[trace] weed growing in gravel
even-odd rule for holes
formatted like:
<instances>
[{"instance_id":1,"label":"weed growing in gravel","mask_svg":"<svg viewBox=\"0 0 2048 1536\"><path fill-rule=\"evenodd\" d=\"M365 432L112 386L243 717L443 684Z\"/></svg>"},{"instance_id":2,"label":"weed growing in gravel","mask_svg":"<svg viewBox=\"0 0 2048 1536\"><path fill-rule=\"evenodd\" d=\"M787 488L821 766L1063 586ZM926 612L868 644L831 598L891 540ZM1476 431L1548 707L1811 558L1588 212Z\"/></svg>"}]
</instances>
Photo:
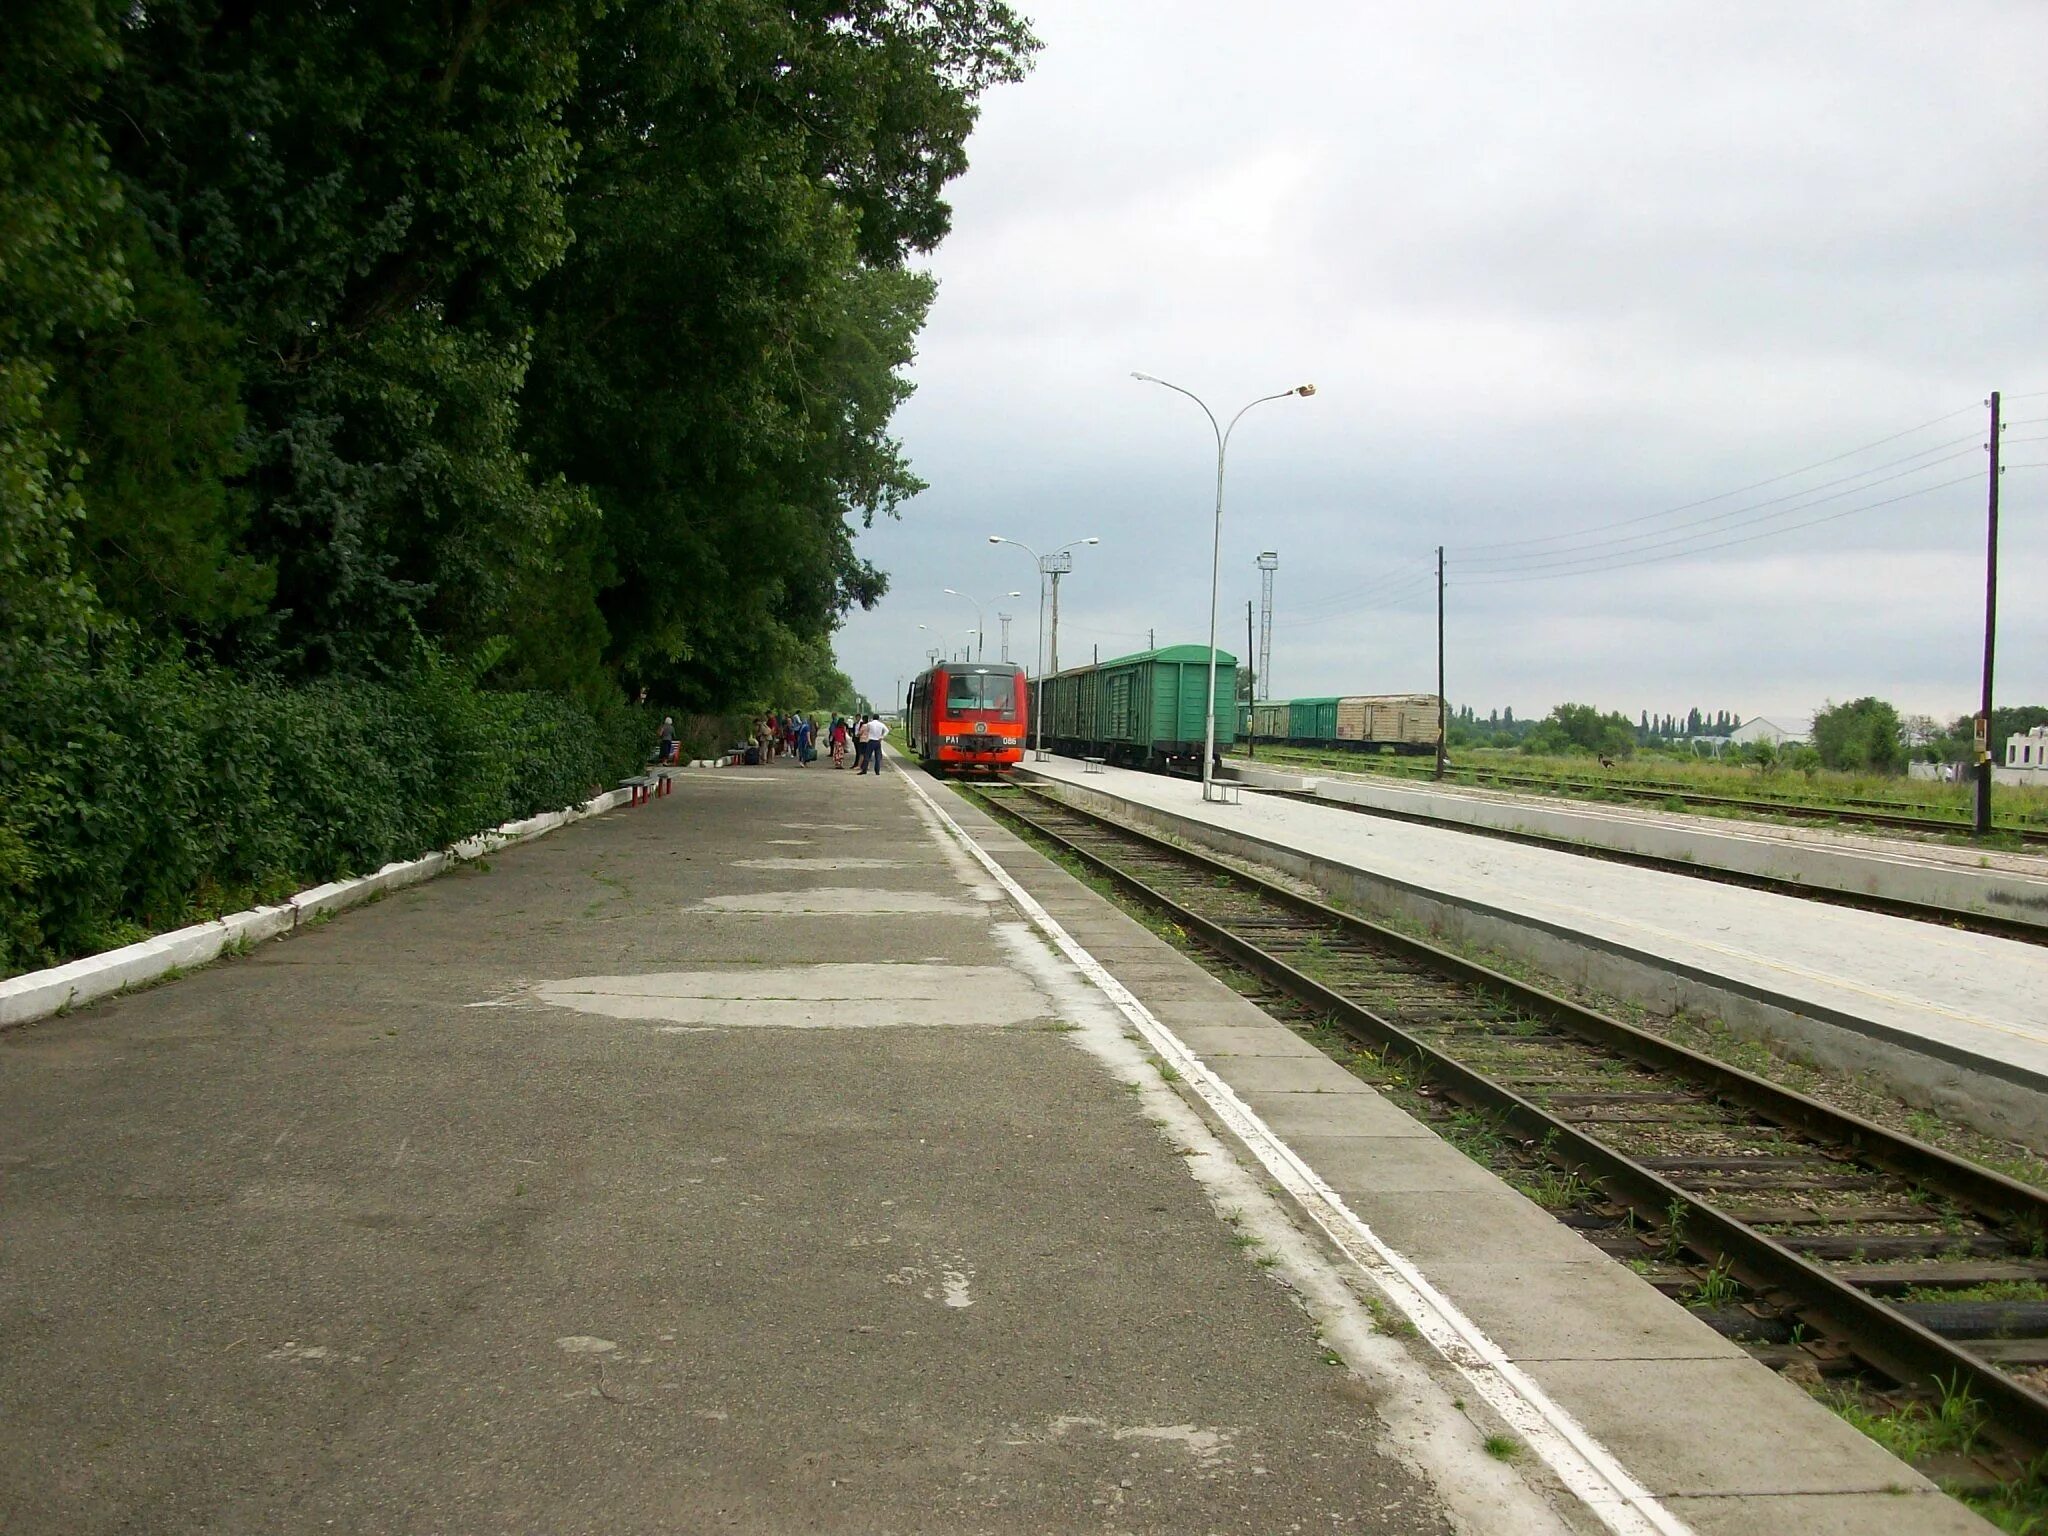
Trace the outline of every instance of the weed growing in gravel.
<instances>
[{"instance_id":1,"label":"weed growing in gravel","mask_svg":"<svg viewBox=\"0 0 2048 1536\"><path fill-rule=\"evenodd\" d=\"M1695 1308L1709 1308L1733 1305L1741 1298L1742 1287L1729 1273L1725 1262L1716 1262L1696 1285L1689 1289L1682 1298L1685 1305Z\"/></svg>"},{"instance_id":2,"label":"weed growing in gravel","mask_svg":"<svg viewBox=\"0 0 2048 1536\"><path fill-rule=\"evenodd\" d=\"M1504 1462L1513 1462L1523 1454L1523 1445L1512 1436L1498 1433L1487 1436L1484 1442L1484 1449L1489 1456Z\"/></svg>"}]
</instances>

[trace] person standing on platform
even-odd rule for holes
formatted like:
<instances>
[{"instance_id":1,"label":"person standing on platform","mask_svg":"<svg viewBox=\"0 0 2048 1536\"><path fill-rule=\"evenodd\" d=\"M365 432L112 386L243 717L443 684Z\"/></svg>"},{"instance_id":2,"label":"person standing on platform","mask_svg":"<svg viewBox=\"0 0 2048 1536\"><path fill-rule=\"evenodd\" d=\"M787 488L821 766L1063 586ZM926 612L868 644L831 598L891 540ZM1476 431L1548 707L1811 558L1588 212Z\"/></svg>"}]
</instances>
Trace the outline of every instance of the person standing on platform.
<instances>
[{"instance_id":1,"label":"person standing on platform","mask_svg":"<svg viewBox=\"0 0 2048 1536\"><path fill-rule=\"evenodd\" d=\"M868 768L873 773L878 776L882 770L882 742L888 731L888 725L878 716L871 716L863 730L868 743Z\"/></svg>"},{"instance_id":2,"label":"person standing on platform","mask_svg":"<svg viewBox=\"0 0 2048 1536\"><path fill-rule=\"evenodd\" d=\"M829 729L828 740L833 767L837 770L844 770L847 744L851 734L846 720L835 712Z\"/></svg>"}]
</instances>

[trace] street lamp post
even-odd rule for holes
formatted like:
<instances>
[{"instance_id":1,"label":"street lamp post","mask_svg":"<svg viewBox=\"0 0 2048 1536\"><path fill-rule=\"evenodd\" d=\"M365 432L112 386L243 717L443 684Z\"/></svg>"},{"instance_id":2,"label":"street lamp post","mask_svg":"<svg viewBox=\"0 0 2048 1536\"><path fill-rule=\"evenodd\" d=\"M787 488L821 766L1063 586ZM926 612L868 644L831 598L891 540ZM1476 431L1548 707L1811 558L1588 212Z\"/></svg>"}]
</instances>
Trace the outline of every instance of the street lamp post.
<instances>
[{"instance_id":1,"label":"street lamp post","mask_svg":"<svg viewBox=\"0 0 2048 1536\"><path fill-rule=\"evenodd\" d=\"M991 545L1008 544L1023 550L1032 557L1039 574L1039 606L1037 667L1041 696L1044 677L1045 655L1045 615L1046 581L1050 561L1064 554L1071 563L1069 551L1078 546L1099 544L1101 539L1092 536L1071 541L1055 550L1050 556L1041 556L1027 544L1001 536L989 535ZM1034 696L1033 719L1035 760L1044 761L1042 697Z\"/></svg>"},{"instance_id":2,"label":"street lamp post","mask_svg":"<svg viewBox=\"0 0 2048 1536\"><path fill-rule=\"evenodd\" d=\"M977 615L975 660L979 661L983 658L985 627L985 605L973 598L967 593L948 588L943 590L946 594L962 598L975 607ZM1001 595L1014 598L1022 595L1020 591L1011 591Z\"/></svg>"},{"instance_id":3,"label":"street lamp post","mask_svg":"<svg viewBox=\"0 0 2048 1536\"><path fill-rule=\"evenodd\" d=\"M1307 397L1315 394L1314 386L1306 384L1250 401L1233 416L1227 426L1220 425L1215 415L1201 398L1187 389L1151 375L1133 371L1133 379L1158 384L1194 400L1210 421L1217 443L1216 497L1212 543L1212 571L1209 628L1209 659L1208 686L1205 701L1205 735L1202 774L1203 799L1208 802L1218 798L1214 784L1217 601L1220 572L1220 533L1222 521L1225 462L1228 441L1241 417L1258 404L1294 396Z\"/></svg>"}]
</instances>

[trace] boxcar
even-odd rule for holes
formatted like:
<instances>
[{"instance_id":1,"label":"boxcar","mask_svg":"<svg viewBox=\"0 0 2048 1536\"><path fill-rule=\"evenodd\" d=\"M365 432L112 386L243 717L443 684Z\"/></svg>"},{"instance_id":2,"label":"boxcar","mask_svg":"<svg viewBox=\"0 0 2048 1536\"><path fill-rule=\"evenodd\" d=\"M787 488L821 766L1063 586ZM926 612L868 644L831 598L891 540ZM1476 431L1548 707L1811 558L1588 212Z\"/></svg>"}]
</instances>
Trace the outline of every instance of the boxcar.
<instances>
[{"instance_id":1,"label":"boxcar","mask_svg":"<svg viewBox=\"0 0 2048 1536\"><path fill-rule=\"evenodd\" d=\"M1306 744L1337 740L1337 718L1338 698L1332 697L1302 698L1290 701L1288 739L1293 742Z\"/></svg>"},{"instance_id":2,"label":"boxcar","mask_svg":"<svg viewBox=\"0 0 2048 1536\"><path fill-rule=\"evenodd\" d=\"M1291 701L1262 701L1251 706L1252 733L1257 742L1264 743L1282 743L1288 739Z\"/></svg>"},{"instance_id":3,"label":"boxcar","mask_svg":"<svg viewBox=\"0 0 2048 1536\"><path fill-rule=\"evenodd\" d=\"M1397 695L1348 697L1339 700L1337 736L1341 744L1367 750L1392 750L1398 753L1427 753L1435 750L1441 722L1439 699L1432 694L1401 694Z\"/></svg>"},{"instance_id":4,"label":"boxcar","mask_svg":"<svg viewBox=\"0 0 2048 1536\"><path fill-rule=\"evenodd\" d=\"M905 704L906 743L924 766L936 772L998 771L1021 761L1028 728L1027 687L1023 668L1011 663L939 663L913 679Z\"/></svg>"},{"instance_id":5,"label":"boxcar","mask_svg":"<svg viewBox=\"0 0 2048 1536\"><path fill-rule=\"evenodd\" d=\"M1399 694L1395 695L1323 697L1261 703L1253 707L1253 729L1258 741L1309 747L1330 747L1361 751L1424 754L1434 752L1440 726L1439 701L1434 694Z\"/></svg>"},{"instance_id":6,"label":"boxcar","mask_svg":"<svg viewBox=\"0 0 2048 1536\"><path fill-rule=\"evenodd\" d=\"M1045 713L1045 746L1061 755L1099 757L1118 764L1139 767L1199 766L1204 738L1210 652L1205 646L1187 645L1162 648L1062 671L1046 679L1038 690ZM1229 744L1236 715L1236 657L1216 651L1215 716L1220 750Z\"/></svg>"}]
</instances>

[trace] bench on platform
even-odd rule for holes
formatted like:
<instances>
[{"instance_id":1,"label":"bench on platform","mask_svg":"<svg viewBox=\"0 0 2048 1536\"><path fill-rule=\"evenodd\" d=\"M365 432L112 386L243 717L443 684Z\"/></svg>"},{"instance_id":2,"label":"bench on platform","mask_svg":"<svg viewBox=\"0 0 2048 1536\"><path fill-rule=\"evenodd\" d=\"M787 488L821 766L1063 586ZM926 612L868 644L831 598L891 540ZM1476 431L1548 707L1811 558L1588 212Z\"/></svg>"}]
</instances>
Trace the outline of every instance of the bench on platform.
<instances>
[{"instance_id":1,"label":"bench on platform","mask_svg":"<svg viewBox=\"0 0 2048 1536\"><path fill-rule=\"evenodd\" d=\"M1102 773L1106 761L1103 757L1084 757L1082 773Z\"/></svg>"},{"instance_id":2,"label":"bench on platform","mask_svg":"<svg viewBox=\"0 0 2048 1536\"><path fill-rule=\"evenodd\" d=\"M637 806L644 804L658 795L666 795L672 792L672 780L668 774L652 774L630 777L622 780L620 786L631 791L630 805Z\"/></svg>"}]
</instances>

